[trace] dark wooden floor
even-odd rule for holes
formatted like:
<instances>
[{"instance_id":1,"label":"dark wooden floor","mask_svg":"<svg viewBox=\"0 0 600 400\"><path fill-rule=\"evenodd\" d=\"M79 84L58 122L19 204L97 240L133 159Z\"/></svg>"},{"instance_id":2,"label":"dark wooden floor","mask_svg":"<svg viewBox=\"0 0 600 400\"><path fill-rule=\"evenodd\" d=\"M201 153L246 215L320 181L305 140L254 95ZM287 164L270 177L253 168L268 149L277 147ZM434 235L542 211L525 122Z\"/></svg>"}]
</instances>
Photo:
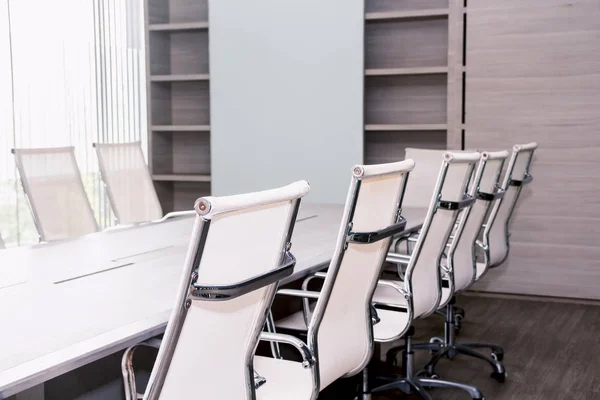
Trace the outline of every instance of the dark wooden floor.
<instances>
[{"instance_id":1,"label":"dark wooden floor","mask_svg":"<svg viewBox=\"0 0 600 400\"><path fill-rule=\"evenodd\" d=\"M600 306L553 302L547 301L464 296L458 299L458 305L464 308L467 314L459 341L482 341L500 344L505 350L504 363L508 373L507 381L503 385L490 378L491 368L485 362L460 355L452 361L445 359L438 364L437 371L443 379L465 382L480 387L487 400L585 400L600 399ZM425 342L432 336L440 336L443 321L441 316L433 316L415 323L416 331L415 342ZM471 398L465 392L447 389L434 389L429 391L434 399L455 400ZM413 396L407 396L400 392L389 392L380 396L373 396L373 400L418 399ZM323 398L337 400L344 387L338 386L330 389ZM427 362L429 352L417 351L418 367Z\"/></svg>"}]
</instances>

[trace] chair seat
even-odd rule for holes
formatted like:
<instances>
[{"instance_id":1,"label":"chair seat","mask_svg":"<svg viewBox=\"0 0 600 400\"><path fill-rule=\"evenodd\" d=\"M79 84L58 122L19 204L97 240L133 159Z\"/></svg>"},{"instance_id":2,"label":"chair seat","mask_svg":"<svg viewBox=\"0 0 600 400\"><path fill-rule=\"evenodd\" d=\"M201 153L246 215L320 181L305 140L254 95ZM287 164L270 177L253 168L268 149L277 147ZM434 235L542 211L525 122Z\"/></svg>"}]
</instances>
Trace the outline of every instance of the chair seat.
<instances>
[{"instance_id":1,"label":"chair seat","mask_svg":"<svg viewBox=\"0 0 600 400\"><path fill-rule=\"evenodd\" d=\"M476 281L480 279L484 273L486 269L486 264L481 262L477 262L476 265Z\"/></svg>"},{"instance_id":2,"label":"chair seat","mask_svg":"<svg viewBox=\"0 0 600 400\"><path fill-rule=\"evenodd\" d=\"M450 289L450 281L446 279L442 279L442 289L440 301L438 309L439 308L444 308L448 303L451 299L451 295L454 293Z\"/></svg>"},{"instance_id":3,"label":"chair seat","mask_svg":"<svg viewBox=\"0 0 600 400\"><path fill-rule=\"evenodd\" d=\"M408 304L405 298L399 294L396 290L387 286L378 285L373 297L373 302L393 306L396 310L386 310L377 308L377 312L380 322L374 325L374 336L376 341L381 342L390 341L395 339L406 330L409 328L411 322L409 319L408 308ZM402 285L404 283L398 282Z\"/></svg>"},{"instance_id":4,"label":"chair seat","mask_svg":"<svg viewBox=\"0 0 600 400\"><path fill-rule=\"evenodd\" d=\"M306 332L308 329L303 316L303 311L298 311L288 316L276 321L275 324L277 329L283 329L295 331ZM312 303L310 308L311 314L314 310L316 303Z\"/></svg>"},{"instance_id":5,"label":"chair seat","mask_svg":"<svg viewBox=\"0 0 600 400\"><path fill-rule=\"evenodd\" d=\"M256 373L265 378L266 382L256 390L256 400L309 400L312 394L313 386L311 370L307 368L303 368L300 362L290 361L258 356L254 356L254 366Z\"/></svg>"},{"instance_id":6,"label":"chair seat","mask_svg":"<svg viewBox=\"0 0 600 400\"><path fill-rule=\"evenodd\" d=\"M380 322L374 325L374 336L376 341L387 341L394 340L410 326L410 322L408 312L408 305L406 299L395 290L389 287L379 285L376 290L373 297L373 302L392 306L398 310L392 310L376 309ZM302 310L290 315L279 320L275 323L277 329L281 329L304 332L307 330ZM311 314L314 309L316 303L311 304Z\"/></svg>"}]
</instances>

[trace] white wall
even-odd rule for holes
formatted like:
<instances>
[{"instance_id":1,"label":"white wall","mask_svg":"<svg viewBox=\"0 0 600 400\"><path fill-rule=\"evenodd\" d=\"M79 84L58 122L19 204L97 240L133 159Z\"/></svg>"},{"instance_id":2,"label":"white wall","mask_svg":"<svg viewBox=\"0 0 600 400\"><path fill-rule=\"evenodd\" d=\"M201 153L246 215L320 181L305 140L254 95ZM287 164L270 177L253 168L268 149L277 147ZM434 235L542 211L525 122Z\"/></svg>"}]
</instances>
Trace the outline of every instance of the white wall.
<instances>
[{"instance_id":1,"label":"white wall","mask_svg":"<svg viewBox=\"0 0 600 400\"><path fill-rule=\"evenodd\" d=\"M307 201L342 203L345 199L353 165L363 162L363 58L364 0L210 0L210 57L212 194L223 195L270 188L300 179L307 179L313 187Z\"/></svg>"}]
</instances>

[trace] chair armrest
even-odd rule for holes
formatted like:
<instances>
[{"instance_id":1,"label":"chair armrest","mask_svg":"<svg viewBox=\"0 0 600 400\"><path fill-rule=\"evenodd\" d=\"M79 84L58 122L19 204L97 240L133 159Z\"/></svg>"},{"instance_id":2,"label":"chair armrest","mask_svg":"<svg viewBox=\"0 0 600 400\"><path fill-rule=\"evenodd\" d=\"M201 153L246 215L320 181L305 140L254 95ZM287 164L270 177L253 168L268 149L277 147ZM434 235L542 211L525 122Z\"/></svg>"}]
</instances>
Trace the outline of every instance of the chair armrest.
<instances>
[{"instance_id":1,"label":"chair armrest","mask_svg":"<svg viewBox=\"0 0 600 400\"><path fill-rule=\"evenodd\" d=\"M144 397L142 395L137 393L137 391L133 366L133 356L138 347L149 347L157 349L160 347L162 340L154 338L130 347L123 353L121 365L122 374L124 381L125 396L126 400L136 400Z\"/></svg>"},{"instance_id":2,"label":"chair armrest","mask_svg":"<svg viewBox=\"0 0 600 400\"><path fill-rule=\"evenodd\" d=\"M244 295L274 283L278 282L282 279L292 274L296 261L295 257L291 253L287 252L280 266L266 273L252 277L243 281L225 285L205 285L197 283L198 276L196 272L192 278L190 295L196 300L209 301L227 301Z\"/></svg>"},{"instance_id":3,"label":"chair armrest","mask_svg":"<svg viewBox=\"0 0 600 400\"><path fill-rule=\"evenodd\" d=\"M409 302L413 301L412 300L412 295L402 287L396 281L382 279L378 280L378 286L383 286L392 288L395 290L404 298Z\"/></svg>"},{"instance_id":4,"label":"chair armrest","mask_svg":"<svg viewBox=\"0 0 600 400\"><path fill-rule=\"evenodd\" d=\"M297 349L301 355L303 359L302 364L303 368L309 368L315 365L316 361L313 353L306 343L299 339L291 335L267 332L261 332L259 339L263 341L282 343L291 345Z\"/></svg>"}]
</instances>

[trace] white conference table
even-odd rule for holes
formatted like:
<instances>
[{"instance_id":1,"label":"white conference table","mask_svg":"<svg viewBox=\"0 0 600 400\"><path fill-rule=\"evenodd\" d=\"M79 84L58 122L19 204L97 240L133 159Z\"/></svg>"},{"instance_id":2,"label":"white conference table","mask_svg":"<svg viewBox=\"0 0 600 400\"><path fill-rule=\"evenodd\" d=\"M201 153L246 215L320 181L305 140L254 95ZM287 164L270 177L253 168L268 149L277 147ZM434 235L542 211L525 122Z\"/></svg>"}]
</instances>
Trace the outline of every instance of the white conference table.
<instances>
[{"instance_id":1,"label":"white conference table","mask_svg":"<svg viewBox=\"0 0 600 400\"><path fill-rule=\"evenodd\" d=\"M0 251L0 320L3 326L0 330L0 399L18 393L55 377L164 332L174 302L194 219L189 217L94 234L71 240ZM302 203L292 238L292 252L297 260L293 274L281 283L288 283L325 268L331 259L340 225L343 206ZM407 208L402 213L408 221L406 230L416 230L421 226L426 210L418 208Z\"/></svg>"}]
</instances>

